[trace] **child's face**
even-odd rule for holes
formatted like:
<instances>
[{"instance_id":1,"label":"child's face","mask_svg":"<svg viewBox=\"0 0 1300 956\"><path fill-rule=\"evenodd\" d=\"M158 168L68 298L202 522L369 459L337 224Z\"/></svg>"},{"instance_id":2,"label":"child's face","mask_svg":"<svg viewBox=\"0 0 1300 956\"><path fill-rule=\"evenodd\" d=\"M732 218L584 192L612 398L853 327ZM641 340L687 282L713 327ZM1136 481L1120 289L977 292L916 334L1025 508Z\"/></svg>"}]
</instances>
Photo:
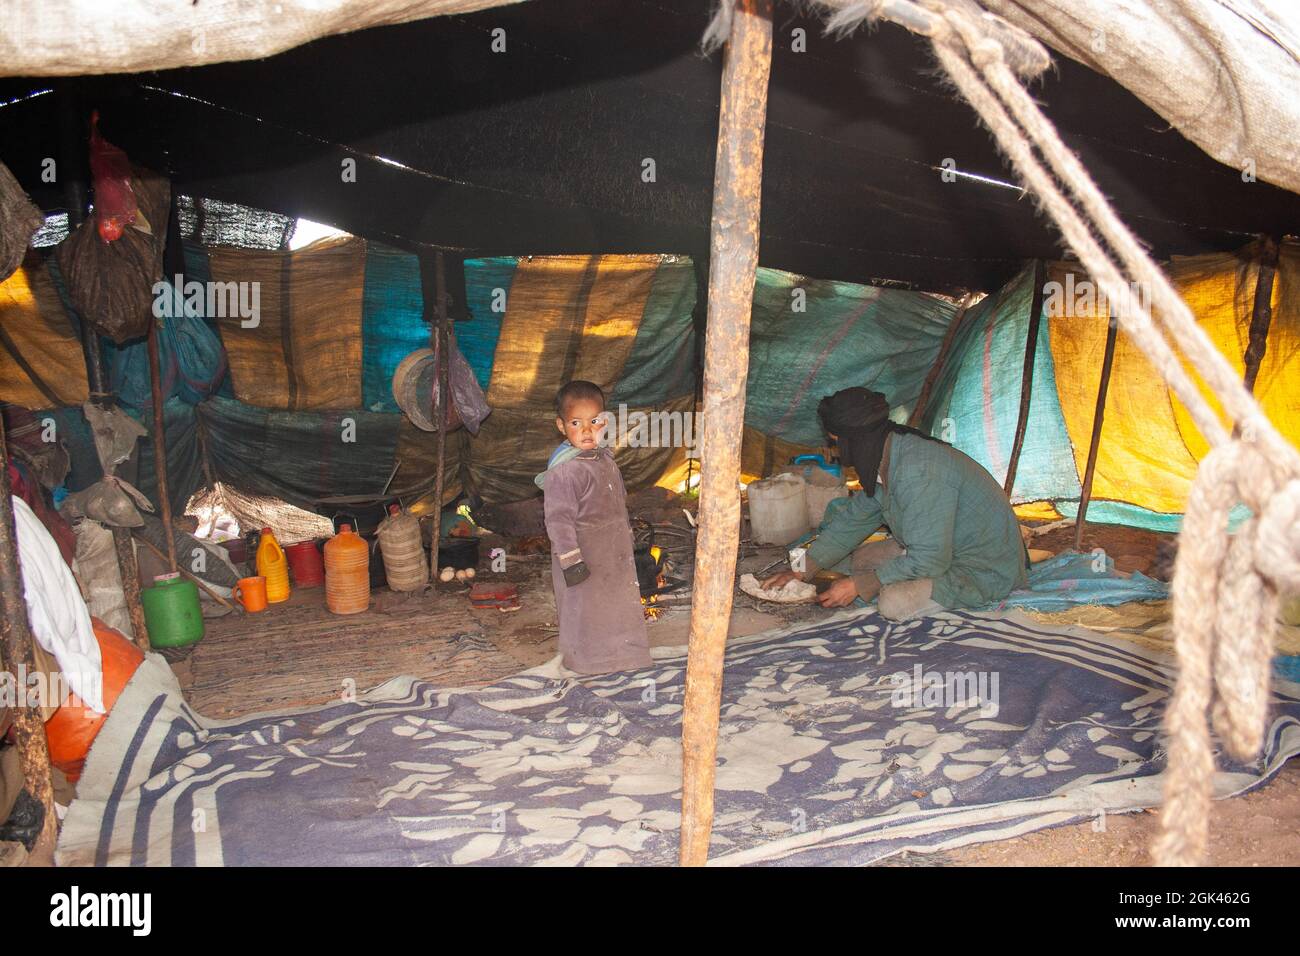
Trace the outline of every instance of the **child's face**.
<instances>
[{"instance_id":1,"label":"child's face","mask_svg":"<svg viewBox=\"0 0 1300 956\"><path fill-rule=\"evenodd\" d=\"M557 428L573 446L581 450L589 450L597 447L604 432L605 426L604 409L602 403L589 399L579 399L569 402L565 409L565 415L556 419Z\"/></svg>"}]
</instances>

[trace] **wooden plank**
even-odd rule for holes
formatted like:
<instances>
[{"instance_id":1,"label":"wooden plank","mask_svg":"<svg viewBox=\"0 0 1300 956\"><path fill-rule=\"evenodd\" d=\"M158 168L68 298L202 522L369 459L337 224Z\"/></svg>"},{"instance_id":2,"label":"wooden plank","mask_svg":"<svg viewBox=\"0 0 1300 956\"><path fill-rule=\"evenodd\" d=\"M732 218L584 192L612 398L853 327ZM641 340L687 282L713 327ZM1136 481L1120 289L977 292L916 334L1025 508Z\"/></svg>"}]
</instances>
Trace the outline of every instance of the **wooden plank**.
<instances>
[{"instance_id":1,"label":"wooden plank","mask_svg":"<svg viewBox=\"0 0 1300 956\"><path fill-rule=\"evenodd\" d=\"M772 0L725 0L735 3L724 58L711 231L708 315L705 354L699 526L683 715L683 773L680 857L682 865L702 865L706 862L712 822L718 727L724 653L732 603L740 524L739 480L751 312L758 253L763 149L772 42Z\"/></svg>"}]
</instances>

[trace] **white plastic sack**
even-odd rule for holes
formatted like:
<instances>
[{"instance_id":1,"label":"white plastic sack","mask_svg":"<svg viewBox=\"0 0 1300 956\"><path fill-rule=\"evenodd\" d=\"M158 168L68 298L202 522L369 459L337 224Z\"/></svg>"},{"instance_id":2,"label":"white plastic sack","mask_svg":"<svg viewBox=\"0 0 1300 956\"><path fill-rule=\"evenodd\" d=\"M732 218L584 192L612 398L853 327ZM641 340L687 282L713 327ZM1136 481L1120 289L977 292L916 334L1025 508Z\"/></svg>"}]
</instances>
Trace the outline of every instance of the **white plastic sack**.
<instances>
[{"instance_id":1,"label":"white plastic sack","mask_svg":"<svg viewBox=\"0 0 1300 956\"><path fill-rule=\"evenodd\" d=\"M91 614L129 638L135 638L122 584L112 530L94 520L84 519L75 523L73 527L77 538L76 555L76 567L81 586L81 592Z\"/></svg>"},{"instance_id":2,"label":"white plastic sack","mask_svg":"<svg viewBox=\"0 0 1300 956\"><path fill-rule=\"evenodd\" d=\"M13 495L18 550L28 615L33 636L40 646L54 656L69 687L94 711L104 713L102 689L102 659L92 626L90 614L73 575L61 555L57 544L26 503Z\"/></svg>"}]
</instances>

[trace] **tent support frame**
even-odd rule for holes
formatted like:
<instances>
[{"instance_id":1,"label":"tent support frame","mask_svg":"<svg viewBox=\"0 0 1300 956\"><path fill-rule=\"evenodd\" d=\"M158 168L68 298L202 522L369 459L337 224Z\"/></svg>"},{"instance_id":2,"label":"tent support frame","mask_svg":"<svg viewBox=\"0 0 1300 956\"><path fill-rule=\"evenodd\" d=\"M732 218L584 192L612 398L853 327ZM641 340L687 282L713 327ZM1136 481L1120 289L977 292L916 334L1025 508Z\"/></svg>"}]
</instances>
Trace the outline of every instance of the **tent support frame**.
<instances>
[{"instance_id":1,"label":"tent support frame","mask_svg":"<svg viewBox=\"0 0 1300 956\"><path fill-rule=\"evenodd\" d=\"M164 398L161 393L161 365L157 338L159 321L158 317L151 317L147 339L153 418L153 444L155 471L155 481L166 542L166 556L171 573L177 572L177 565L169 484L164 413ZM184 257L179 225L178 207L175 190L171 189L165 249L166 267L164 281L171 282L176 276L184 275Z\"/></svg>"},{"instance_id":2,"label":"tent support frame","mask_svg":"<svg viewBox=\"0 0 1300 956\"><path fill-rule=\"evenodd\" d=\"M713 817L713 802L724 651L732 607L741 513L738 488L749 354L748 341L758 255L763 148L772 47L772 0L725 0L735 4L724 55L711 228L708 313L705 349L703 407L704 418L698 532L682 731L683 764L680 863L697 867L706 863Z\"/></svg>"},{"instance_id":3,"label":"tent support frame","mask_svg":"<svg viewBox=\"0 0 1300 956\"><path fill-rule=\"evenodd\" d=\"M68 210L70 231L84 223L87 205L82 163L79 159L85 132L81 108L74 92L68 92L61 105L60 149L65 172L64 187ZM135 642L146 654L151 650L140 596L139 571L131 533L127 528L111 526L115 552L126 605L131 622ZM113 407L115 397L108 386L104 371L98 336L89 317L80 316L83 351L86 363L90 401L104 408Z\"/></svg>"},{"instance_id":4,"label":"tent support frame","mask_svg":"<svg viewBox=\"0 0 1300 956\"><path fill-rule=\"evenodd\" d=\"M430 323L430 342L437 355L437 378L432 419L436 425L436 470L434 486L435 504L430 556L432 580L436 580L440 565L440 544L442 533L442 514L445 480L446 433L448 386L448 324L446 271L445 254L441 249L430 254L426 251L419 254L424 300L424 312Z\"/></svg>"},{"instance_id":5,"label":"tent support frame","mask_svg":"<svg viewBox=\"0 0 1300 956\"><path fill-rule=\"evenodd\" d=\"M927 407L932 390L944 368L951 348L958 332L975 297L974 293L969 292L961 299L958 310L947 330L935 360L924 381L922 389L907 424L911 427L918 427Z\"/></svg>"},{"instance_id":6,"label":"tent support frame","mask_svg":"<svg viewBox=\"0 0 1300 956\"><path fill-rule=\"evenodd\" d=\"M1244 358L1244 385L1253 395L1257 378L1267 347L1267 340L1272 318L1271 302L1281 244L1271 236L1261 236L1261 246L1248 343Z\"/></svg>"},{"instance_id":7,"label":"tent support frame","mask_svg":"<svg viewBox=\"0 0 1300 956\"><path fill-rule=\"evenodd\" d=\"M1013 494L1019 459L1022 451L1028 423L1032 394L1033 377L1044 296L1046 269L1044 260L1037 259L1034 268L1034 285L1031 301L1025 356L1023 368L1019 411L1016 431L1003 489L1009 499Z\"/></svg>"},{"instance_id":8,"label":"tent support frame","mask_svg":"<svg viewBox=\"0 0 1300 956\"><path fill-rule=\"evenodd\" d=\"M1105 350L1090 440L1089 450L1075 525L1074 548L1076 552L1082 551L1082 542L1087 510L1090 502L1096 462L1099 451L1102 428L1118 333L1118 322L1112 314L1109 318Z\"/></svg>"}]
</instances>

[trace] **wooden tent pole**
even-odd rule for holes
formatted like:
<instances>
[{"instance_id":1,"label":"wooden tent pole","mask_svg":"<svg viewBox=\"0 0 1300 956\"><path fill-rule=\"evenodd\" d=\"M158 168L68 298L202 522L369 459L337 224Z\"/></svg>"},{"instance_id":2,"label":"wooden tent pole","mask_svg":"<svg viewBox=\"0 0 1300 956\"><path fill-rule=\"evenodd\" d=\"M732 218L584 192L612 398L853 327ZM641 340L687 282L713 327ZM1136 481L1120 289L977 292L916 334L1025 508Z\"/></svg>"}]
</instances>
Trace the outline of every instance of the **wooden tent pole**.
<instances>
[{"instance_id":1,"label":"wooden tent pole","mask_svg":"<svg viewBox=\"0 0 1300 956\"><path fill-rule=\"evenodd\" d=\"M432 331L437 357L437 388L434 419L437 425L437 446L435 488L435 525L431 552L435 579L439 569L443 503L446 442L448 389L447 382L449 364L447 326L447 301L445 259L443 251L436 251L435 256L434 276L435 284L435 325Z\"/></svg>"},{"instance_id":2,"label":"wooden tent pole","mask_svg":"<svg viewBox=\"0 0 1300 956\"><path fill-rule=\"evenodd\" d=\"M1262 236L1260 255L1247 348L1244 357L1245 370L1244 377L1245 388L1253 394L1260 366L1265 355L1272 316L1271 302L1280 250L1279 242L1267 236Z\"/></svg>"},{"instance_id":3,"label":"wooden tent pole","mask_svg":"<svg viewBox=\"0 0 1300 956\"><path fill-rule=\"evenodd\" d=\"M974 299L974 293L968 292L961 300L957 312L946 331L938 353L932 366L925 380L920 394L907 423L911 427L918 427L928 403L931 392L943 368L952 345L969 308Z\"/></svg>"},{"instance_id":4,"label":"wooden tent pole","mask_svg":"<svg viewBox=\"0 0 1300 956\"><path fill-rule=\"evenodd\" d=\"M732 605L740 525L739 481L751 313L758 253L763 146L772 42L772 0L727 0L735 3L724 59L712 216L708 311L705 350L699 521L682 729L683 767L680 862L694 867L706 863L713 816L713 795L724 652Z\"/></svg>"},{"instance_id":5,"label":"wooden tent pole","mask_svg":"<svg viewBox=\"0 0 1300 956\"><path fill-rule=\"evenodd\" d=\"M64 187L70 230L74 230L84 222L86 210L86 191L80 175L83 165L79 157L84 156L85 128L75 95L67 94L62 103L60 138L63 157ZM137 645L147 653L150 647L140 595L138 566L130 529L110 525L126 605ZM114 405L114 396L108 386L104 371L98 336L88 316L80 316L84 356L86 362L90 401L104 409Z\"/></svg>"},{"instance_id":6,"label":"wooden tent pole","mask_svg":"<svg viewBox=\"0 0 1300 956\"><path fill-rule=\"evenodd\" d=\"M153 445L156 485L162 522L167 545L166 558L173 573L177 571L172 514L168 483L163 397L161 393L158 338L158 320L151 316L147 340L148 356L149 360L153 411Z\"/></svg>"},{"instance_id":7,"label":"wooden tent pole","mask_svg":"<svg viewBox=\"0 0 1300 956\"><path fill-rule=\"evenodd\" d=\"M1075 525L1074 549L1077 553L1082 550L1083 533L1087 510L1089 505L1104 418L1104 414L1116 345L1118 328L1117 320L1112 314L1109 318L1104 357L1095 409L1088 456Z\"/></svg>"},{"instance_id":8,"label":"wooden tent pole","mask_svg":"<svg viewBox=\"0 0 1300 956\"><path fill-rule=\"evenodd\" d=\"M25 692L31 689L24 678L35 671L33 647L18 553L16 526L8 467L9 460L3 422L0 418L0 566L0 651L0 669L8 671L20 695L11 710L17 747L26 789L44 808L44 818L40 841L42 845L52 847L57 831L57 817L54 809L50 757L39 701L29 700Z\"/></svg>"},{"instance_id":9,"label":"wooden tent pole","mask_svg":"<svg viewBox=\"0 0 1300 956\"><path fill-rule=\"evenodd\" d=\"M1044 295L1044 287L1046 275L1045 260L1039 259L1035 261L1034 276L1034 286L1032 294L1022 380L1018 421L1004 485L1004 490L1009 499L1013 493L1019 458L1022 451L1028 422L1032 393L1033 376Z\"/></svg>"},{"instance_id":10,"label":"wooden tent pole","mask_svg":"<svg viewBox=\"0 0 1300 956\"><path fill-rule=\"evenodd\" d=\"M164 411L164 398L161 392L162 371L157 337L160 319L156 314L151 319L147 338L153 417L153 445L155 472L155 481L166 542L166 555L170 571L176 572L177 568L168 472ZM164 254L164 281L169 284L184 276L183 241L180 234L178 204L175 189L171 190ZM177 289L176 293L178 301L182 290Z\"/></svg>"}]
</instances>

